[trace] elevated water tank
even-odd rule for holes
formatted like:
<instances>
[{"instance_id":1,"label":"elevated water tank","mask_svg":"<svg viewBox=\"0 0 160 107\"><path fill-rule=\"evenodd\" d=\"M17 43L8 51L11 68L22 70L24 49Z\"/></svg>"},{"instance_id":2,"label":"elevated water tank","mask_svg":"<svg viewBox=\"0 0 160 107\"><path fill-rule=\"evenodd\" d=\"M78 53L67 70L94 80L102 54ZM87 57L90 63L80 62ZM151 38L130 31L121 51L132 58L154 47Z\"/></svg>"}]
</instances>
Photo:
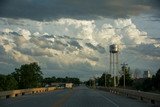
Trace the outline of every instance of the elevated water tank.
<instances>
[{"instance_id":1,"label":"elevated water tank","mask_svg":"<svg viewBox=\"0 0 160 107\"><path fill-rule=\"evenodd\" d=\"M119 51L118 45L114 44L113 44L111 45L110 46L110 53L118 53Z\"/></svg>"}]
</instances>

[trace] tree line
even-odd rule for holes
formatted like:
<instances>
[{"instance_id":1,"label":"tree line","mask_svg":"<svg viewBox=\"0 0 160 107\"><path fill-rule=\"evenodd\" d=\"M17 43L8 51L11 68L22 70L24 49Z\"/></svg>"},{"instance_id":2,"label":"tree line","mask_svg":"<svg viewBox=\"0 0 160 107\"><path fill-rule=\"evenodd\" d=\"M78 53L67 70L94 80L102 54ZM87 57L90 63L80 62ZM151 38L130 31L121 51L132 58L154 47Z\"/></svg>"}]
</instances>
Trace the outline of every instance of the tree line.
<instances>
[{"instance_id":1,"label":"tree line","mask_svg":"<svg viewBox=\"0 0 160 107\"><path fill-rule=\"evenodd\" d=\"M156 73L156 74L151 77L153 78L145 78L138 81L139 80L135 80L133 83L133 87L138 90L149 91L158 91L159 94L160 90L160 68Z\"/></svg>"},{"instance_id":2,"label":"tree line","mask_svg":"<svg viewBox=\"0 0 160 107\"><path fill-rule=\"evenodd\" d=\"M67 77L63 78L59 78L61 77L56 78L55 76L51 77L48 77L43 79L42 82L45 86L45 84L49 85L52 85L52 83L73 83L75 85L79 85L81 83L79 79L80 78L74 78L65 76Z\"/></svg>"},{"instance_id":3,"label":"tree line","mask_svg":"<svg viewBox=\"0 0 160 107\"><path fill-rule=\"evenodd\" d=\"M144 91L157 92L159 93L160 91L160 68L156 73L156 74L151 77L153 78L143 78L135 79L131 78L131 74L129 73L130 69L129 67L127 68L122 68L125 73L125 86L126 86L125 88L133 89L138 90ZM85 84L89 86L93 86L95 85L100 86L113 87L114 85L114 78L110 75L112 74L106 74L104 73L100 76L102 77L93 78L95 79L90 79L87 81L85 81ZM120 75L122 76L120 78L116 77L116 83L118 83L118 86L116 87L121 87L121 89L124 85L124 75Z\"/></svg>"},{"instance_id":4,"label":"tree line","mask_svg":"<svg viewBox=\"0 0 160 107\"><path fill-rule=\"evenodd\" d=\"M6 75L0 74L0 91L12 90L19 89L26 89L31 88L42 87L46 85L46 84L50 84L56 82L56 83L63 82L61 83L71 82L75 84L80 84L80 80L77 78L72 78L68 77L62 78L50 77L43 78L43 74L40 67L37 63L33 62L35 63L25 64L20 66L20 68L15 68L15 71L13 73Z\"/></svg>"}]
</instances>

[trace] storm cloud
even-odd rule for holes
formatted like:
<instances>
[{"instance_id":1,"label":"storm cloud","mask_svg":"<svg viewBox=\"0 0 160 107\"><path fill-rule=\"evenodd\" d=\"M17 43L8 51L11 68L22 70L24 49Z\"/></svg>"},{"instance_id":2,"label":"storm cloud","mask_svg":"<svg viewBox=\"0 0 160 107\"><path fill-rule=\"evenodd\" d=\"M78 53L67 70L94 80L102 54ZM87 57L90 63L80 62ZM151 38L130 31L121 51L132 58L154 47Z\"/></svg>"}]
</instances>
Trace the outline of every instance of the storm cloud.
<instances>
[{"instance_id":1,"label":"storm cloud","mask_svg":"<svg viewBox=\"0 0 160 107\"><path fill-rule=\"evenodd\" d=\"M87 19L92 19L101 17L116 18L126 18L130 16L135 16L141 14L151 14L156 17L160 17L159 11L160 9L160 1L158 0L100 0L102 1L96 0L1 0L0 3L0 17L15 18L19 19L20 18L25 18L34 20L45 21L61 18L66 18Z\"/></svg>"}]
</instances>

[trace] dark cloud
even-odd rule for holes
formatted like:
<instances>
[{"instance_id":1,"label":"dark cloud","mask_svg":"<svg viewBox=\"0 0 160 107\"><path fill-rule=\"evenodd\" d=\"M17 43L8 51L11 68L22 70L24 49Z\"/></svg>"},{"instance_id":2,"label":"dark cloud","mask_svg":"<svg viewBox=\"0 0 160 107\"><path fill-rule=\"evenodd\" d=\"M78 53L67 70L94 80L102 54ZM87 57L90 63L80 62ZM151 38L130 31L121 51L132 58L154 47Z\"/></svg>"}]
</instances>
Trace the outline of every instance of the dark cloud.
<instances>
[{"instance_id":1,"label":"dark cloud","mask_svg":"<svg viewBox=\"0 0 160 107\"><path fill-rule=\"evenodd\" d=\"M5 34L10 35L17 36L21 36L18 32L12 31L7 32L3 31L1 32L0 33L0 34L5 35Z\"/></svg>"},{"instance_id":2,"label":"dark cloud","mask_svg":"<svg viewBox=\"0 0 160 107\"><path fill-rule=\"evenodd\" d=\"M100 45L94 46L94 45L90 43L86 43L86 46L94 50L96 50L100 53L103 54L106 52L105 48Z\"/></svg>"},{"instance_id":3,"label":"dark cloud","mask_svg":"<svg viewBox=\"0 0 160 107\"><path fill-rule=\"evenodd\" d=\"M98 57L94 57L91 56L87 58L93 61L99 61L99 58Z\"/></svg>"},{"instance_id":4,"label":"dark cloud","mask_svg":"<svg viewBox=\"0 0 160 107\"><path fill-rule=\"evenodd\" d=\"M5 50L1 44L0 47L0 55L5 54Z\"/></svg>"},{"instance_id":5,"label":"dark cloud","mask_svg":"<svg viewBox=\"0 0 160 107\"><path fill-rule=\"evenodd\" d=\"M140 45L135 48L129 48L131 49L141 53L145 55L147 55L155 57L160 57L160 53L159 55L160 51L160 48L155 46L153 45L155 44L144 44L146 45L142 44Z\"/></svg>"},{"instance_id":6,"label":"dark cloud","mask_svg":"<svg viewBox=\"0 0 160 107\"><path fill-rule=\"evenodd\" d=\"M19 33L12 31L14 32L10 32L12 35L21 36Z\"/></svg>"},{"instance_id":7,"label":"dark cloud","mask_svg":"<svg viewBox=\"0 0 160 107\"><path fill-rule=\"evenodd\" d=\"M69 45L67 44L65 44L60 41L56 40L55 43L63 46L66 47Z\"/></svg>"},{"instance_id":8,"label":"dark cloud","mask_svg":"<svg viewBox=\"0 0 160 107\"><path fill-rule=\"evenodd\" d=\"M57 50L64 51L65 49L68 45L69 44L65 44L59 41L55 41L52 46L53 49Z\"/></svg>"},{"instance_id":9,"label":"dark cloud","mask_svg":"<svg viewBox=\"0 0 160 107\"><path fill-rule=\"evenodd\" d=\"M83 49L83 47L76 41L72 41L68 42L68 43L73 46L78 48L79 49Z\"/></svg>"},{"instance_id":10,"label":"dark cloud","mask_svg":"<svg viewBox=\"0 0 160 107\"><path fill-rule=\"evenodd\" d=\"M86 47L87 46L92 49L95 50L97 50L96 46L95 46L90 43L86 43Z\"/></svg>"},{"instance_id":11,"label":"dark cloud","mask_svg":"<svg viewBox=\"0 0 160 107\"><path fill-rule=\"evenodd\" d=\"M104 47L100 46L102 45L97 45L97 49L100 53L104 54L106 52Z\"/></svg>"},{"instance_id":12,"label":"dark cloud","mask_svg":"<svg viewBox=\"0 0 160 107\"><path fill-rule=\"evenodd\" d=\"M160 16L160 14L157 14L160 9L160 1L158 0L100 0L102 1L96 0L1 0L0 3L0 17L20 18L25 18L42 21L43 20L50 20L59 18L63 17L72 18L76 18L85 19L93 17L91 18L96 18L99 16L114 18L121 17L121 18L130 16L131 15L137 15L141 13L150 12L152 12L149 10L157 10L157 12L154 16Z\"/></svg>"}]
</instances>

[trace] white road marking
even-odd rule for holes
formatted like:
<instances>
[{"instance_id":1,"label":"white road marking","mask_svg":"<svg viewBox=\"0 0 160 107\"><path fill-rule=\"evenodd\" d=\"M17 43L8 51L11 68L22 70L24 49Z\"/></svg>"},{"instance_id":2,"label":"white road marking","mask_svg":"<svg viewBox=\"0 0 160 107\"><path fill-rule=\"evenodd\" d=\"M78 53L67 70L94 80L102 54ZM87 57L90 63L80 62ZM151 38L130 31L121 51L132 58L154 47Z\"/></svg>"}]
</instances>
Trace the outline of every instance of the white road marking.
<instances>
[{"instance_id":1,"label":"white road marking","mask_svg":"<svg viewBox=\"0 0 160 107\"><path fill-rule=\"evenodd\" d=\"M118 105L114 102L108 98L104 96L99 93L98 94L106 100L108 101L117 107L119 107L119 105Z\"/></svg>"}]
</instances>

